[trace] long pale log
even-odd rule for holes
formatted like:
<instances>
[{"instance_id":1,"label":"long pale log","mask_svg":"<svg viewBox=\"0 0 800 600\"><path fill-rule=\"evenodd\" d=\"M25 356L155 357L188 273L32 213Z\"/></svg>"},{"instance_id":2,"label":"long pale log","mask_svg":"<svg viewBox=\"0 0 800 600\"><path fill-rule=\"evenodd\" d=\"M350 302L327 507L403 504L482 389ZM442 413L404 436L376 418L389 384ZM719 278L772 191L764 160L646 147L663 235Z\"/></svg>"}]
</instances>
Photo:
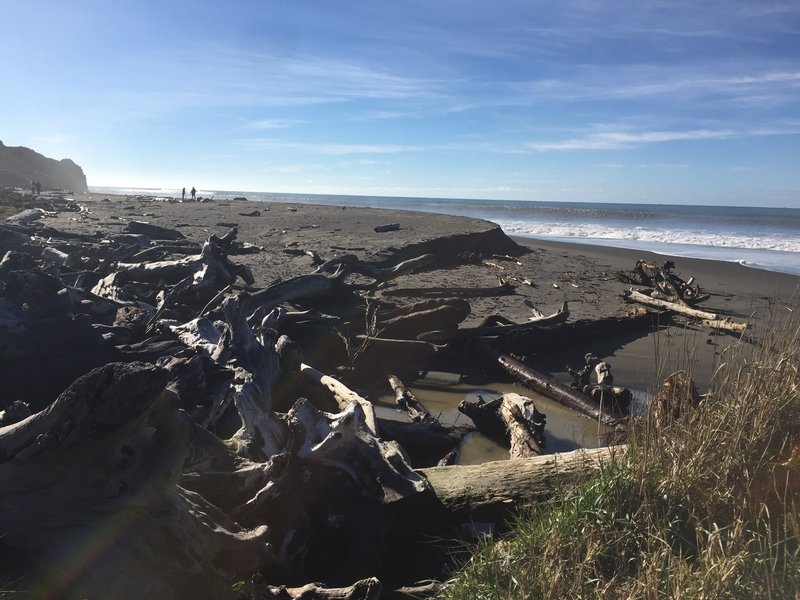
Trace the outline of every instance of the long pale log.
<instances>
[{"instance_id":1,"label":"long pale log","mask_svg":"<svg viewBox=\"0 0 800 600\"><path fill-rule=\"evenodd\" d=\"M656 308L661 308L692 317L714 321L721 320L718 314L691 308L687 306L663 300L653 298L635 290L631 289L625 293L625 299Z\"/></svg>"},{"instance_id":2,"label":"long pale log","mask_svg":"<svg viewBox=\"0 0 800 600\"><path fill-rule=\"evenodd\" d=\"M716 313L712 313L692 308L686 305L649 297L645 294L632 289L625 293L625 298L647 306L666 309L676 313L699 319L705 327L735 332L744 332L747 327L747 323L741 323L732 321L728 318L721 317Z\"/></svg>"},{"instance_id":3,"label":"long pale log","mask_svg":"<svg viewBox=\"0 0 800 600\"><path fill-rule=\"evenodd\" d=\"M595 449L579 450L536 457L484 463L480 465L463 465L425 468L419 470L428 480L440 501L459 518L492 521L506 517L508 512L528 502L542 500L550 497L565 486L580 480L600 467L623 455L626 451L626 445Z\"/></svg>"},{"instance_id":4,"label":"long pale log","mask_svg":"<svg viewBox=\"0 0 800 600\"><path fill-rule=\"evenodd\" d=\"M717 329L735 332L743 332L747 329L748 325L747 323L740 323L731 321L727 319L711 320L703 319L702 324L706 327L713 329Z\"/></svg>"},{"instance_id":5,"label":"long pale log","mask_svg":"<svg viewBox=\"0 0 800 600\"><path fill-rule=\"evenodd\" d=\"M251 597L257 597L269 600L376 600L381 596L382 586L378 578L373 577L366 579L360 580L350 586L341 588L328 588L314 582L301 587L289 588L282 586L277 587L269 586L265 589L257 590Z\"/></svg>"},{"instance_id":6,"label":"long pale log","mask_svg":"<svg viewBox=\"0 0 800 600\"><path fill-rule=\"evenodd\" d=\"M619 423L621 416L613 412L611 407L595 404L591 399L581 392L558 382L515 359L501 353L485 344L479 344L478 348L485 355L495 360L508 372L524 385L558 402L608 426L613 426Z\"/></svg>"}]
</instances>

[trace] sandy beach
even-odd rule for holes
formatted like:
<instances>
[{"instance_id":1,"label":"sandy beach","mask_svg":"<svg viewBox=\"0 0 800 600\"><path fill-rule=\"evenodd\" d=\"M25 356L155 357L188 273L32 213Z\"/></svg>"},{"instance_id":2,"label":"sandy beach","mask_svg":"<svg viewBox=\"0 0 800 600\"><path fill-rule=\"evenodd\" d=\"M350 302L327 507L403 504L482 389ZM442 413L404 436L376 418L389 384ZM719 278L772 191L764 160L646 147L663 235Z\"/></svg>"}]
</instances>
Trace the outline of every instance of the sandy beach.
<instances>
[{"instance_id":1,"label":"sandy beach","mask_svg":"<svg viewBox=\"0 0 800 600\"><path fill-rule=\"evenodd\" d=\"M136 219L178 229L189 239L201 241L213 233L223 234L235 225L241 239L264 250L236 258L252 268L257 288L314 271L313 259L296 251L313 251L325 260L350 253L367 262L387 266L427 252L456 254L483 253L484 263L456 262L448 269L435 271L435 282L428 271L406 275L396 285L409 288L439 286L468 287L495 287L500 277L517 285L514 295L470 299L472 312L461 326L475 326L490 315L500 315L516 322L525 322L532 314L526 300L547 315L568 301L571 320L625 315L630 307L620 297L630 286L619 281L614 272L633 268L637 259L661 262L671 258L683 279L693 277L710 297L701 307L738 320L751 320L757 332L774 314L794 308L793 297L800 277L750 268L739 264L674 257L633 250L521 238L514 239L525 251L518 252L496 225L480 219L404 211L333 206L236 201L195 203L166 202L144 197L112 197L88 193L75 199L86 208L83 213L60 213L46 222L56 228L83 233L121 231L129 220ZM612 363L617 383L638 390L650 390L659 376L680 368L689 368L701 389L705 388L720 360L739 338L690 325L671 326L649 333L627 333L594 341L588 346L577 344L529 357L537 368L567 382L564 365L580 366L585 352L591 352ZM399 230L380 233L374 231L375 226L398 223ZM491 254L515 254L515 261L491 260ZM518 282L528 279L532 287Z\"/></svg>"}]
</instances>

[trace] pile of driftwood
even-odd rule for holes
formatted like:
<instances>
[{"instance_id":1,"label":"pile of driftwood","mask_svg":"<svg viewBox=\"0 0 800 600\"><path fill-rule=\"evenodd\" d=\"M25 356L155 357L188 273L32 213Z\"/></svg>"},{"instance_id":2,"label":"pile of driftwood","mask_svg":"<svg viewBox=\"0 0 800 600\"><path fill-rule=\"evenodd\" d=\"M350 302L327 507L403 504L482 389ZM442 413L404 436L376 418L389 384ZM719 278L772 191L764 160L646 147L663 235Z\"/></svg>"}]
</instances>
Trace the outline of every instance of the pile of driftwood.
<instances>
[{"instance_id":1,"label":"pile of driftwood","mask_svg":"<svg viewBox=\"0 0 800 600\"><path fill-rule=\"evenodd\" d=\"M709 328L740 333L746 331L747 323L736 322L715 312L708 312L695 307L711 297L703 292L692 276L686 281L674 272L675 264L669 259L661 265L639 259L632 271L618 271L617 276L620 281L648 287L636 291L632 288L624 293L625 301L634 302L655 309L688 317Z\"/></svg>"},{"instance_id":2,"label":"pile of driftwood","mask_svg":"<svg viewBox=\"0 0 800 600\"><path fill-rule=\"evenodd\" d=\"M402 384L402 376L460 356L467 344L529 386L607 424L617 423L624 411L577 389L563 386L502 351L535 333L541 344L588 325L566 324L567 307L519 326L497 318L471 329L457 329L470 311L467 290L450 289L419 302L400 304L374 296L384 284L414 270L435 268L439 259L425 254L381 269L348 254L323 263L312 273L258 289L250 270L234 260L237 254L259 250L238 241L236 228L199 244L186 239L179 231L133 220L119 235L75 235L46 227L34 215L0 224L0 353L5 386L0 415L0 475L4 504L0 516L0 557L21 588L43 596L161 597L368 598L392 590L399 596L432 592L435 586L415 582L444 577L447 553L428 539L456 539L461 521L498 517L521 500L546 494L560 474L598 463L584 454L540 459L541 481L509 484L521 466L459 471L425 467L446 462L467 429L442 427ZM514 394L465 410L480 428L506 440L513 458L543 453L545 419L528 398ZM392 386L407 423L377 419L372 403L347 383L377 379ZM490 495L477 491L492 481L508 493ZM344 367L345 378L326 375Z\"/></svg>"}]
</instances>

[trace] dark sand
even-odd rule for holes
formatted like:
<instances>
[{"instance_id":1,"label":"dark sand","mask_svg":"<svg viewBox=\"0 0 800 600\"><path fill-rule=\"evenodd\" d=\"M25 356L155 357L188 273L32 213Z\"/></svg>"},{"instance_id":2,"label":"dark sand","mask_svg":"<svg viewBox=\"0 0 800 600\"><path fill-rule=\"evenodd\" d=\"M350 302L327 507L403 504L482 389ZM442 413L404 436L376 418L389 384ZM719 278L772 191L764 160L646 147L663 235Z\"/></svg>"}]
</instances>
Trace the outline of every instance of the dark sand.
<instances>
[{"instance_id":1,"label":"dark sand","mask_svg":"<svg viewBox=\"0 0 800 600\"><path fill-rule=\"evenodd\" d=\"M76 198L87 210L81 213L62 213L45 221L47 225L82 233L122 231L130 218L179 229L187 237L201 242L211 233L224 234L232 224L239 228L239 239L264 248L260 253L233 257L235 261L250 265L256 277L256 287L265 287L276 281L313 272L314 266L309 256L287 256L283 251L286 247L314 251L326 260L342 254L354 254L360 259L388 266L421 253L451 248L490 247L505 255L507 239L494 224L478 219L392 210L298 204L240 202L172 203L145 198L114 197L105 202L102 195L88 194ZM498 314L520 323L532 315L524 300L532 301L544 314L552 313L568 300L572 320L625 315L629 308L620 295L631 286L619 282L614 271L632 269L637 259L663 261L670 257L645 252L605 247L516 238L516 242L528 249L514 262L492 260L503 269L483 264L460 264L452 268L407 275L393 282L399 287L496 287L499 276L533 279L534 286L519 285L514 295L470 300L473 312L462 325L475 326L489 315ZM701 390L705 389L717 367L739 342L737 337L686 324L665 327L656 332L637 332L576 344L547 353L528 354L528 361L536 368L566 382L565 365L581 367L585 352L592 352L611 363L617 384L637 390L640 397L652 389L659 377L679 368L689 368ZM685 280L692 276L711 297L700 307L739 320L752 320L757 335L772 316L791 310L795 305L793 298L800 277L753 269L732 263L673 257L677 271ZM375 233L374 226L399 222L399 231ZM584 423L571 421L567 428L582 428ZM242 216L257 209L261 216ZM554 417L561 407L549 407ZM566 441L557 449L569 449Z\"/></svg>"}]
</instances>

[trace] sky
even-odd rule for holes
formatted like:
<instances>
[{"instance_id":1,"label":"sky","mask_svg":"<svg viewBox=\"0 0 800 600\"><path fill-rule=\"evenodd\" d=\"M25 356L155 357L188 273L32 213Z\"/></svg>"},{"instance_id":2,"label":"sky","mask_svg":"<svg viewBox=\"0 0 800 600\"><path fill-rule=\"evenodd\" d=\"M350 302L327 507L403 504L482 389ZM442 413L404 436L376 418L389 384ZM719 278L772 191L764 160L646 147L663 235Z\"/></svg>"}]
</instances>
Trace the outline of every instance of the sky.
<instances>
[{"instance_id":1,"label":"sky","mask_svg":"<svg viewBox=\"0 0 800 600\"><path fill-rule=\"evenodd\" d=\"M670 203L800 207L800 1L553 0L392 0L235 0L208 2L177 0L0 0L5 25L0 40L4 89L0 95L0 139L6 146L27 146L54 158L71 158L84 168L90 186L129 186L248 191L525 200Z\"/></svg>"}]
</instances>

